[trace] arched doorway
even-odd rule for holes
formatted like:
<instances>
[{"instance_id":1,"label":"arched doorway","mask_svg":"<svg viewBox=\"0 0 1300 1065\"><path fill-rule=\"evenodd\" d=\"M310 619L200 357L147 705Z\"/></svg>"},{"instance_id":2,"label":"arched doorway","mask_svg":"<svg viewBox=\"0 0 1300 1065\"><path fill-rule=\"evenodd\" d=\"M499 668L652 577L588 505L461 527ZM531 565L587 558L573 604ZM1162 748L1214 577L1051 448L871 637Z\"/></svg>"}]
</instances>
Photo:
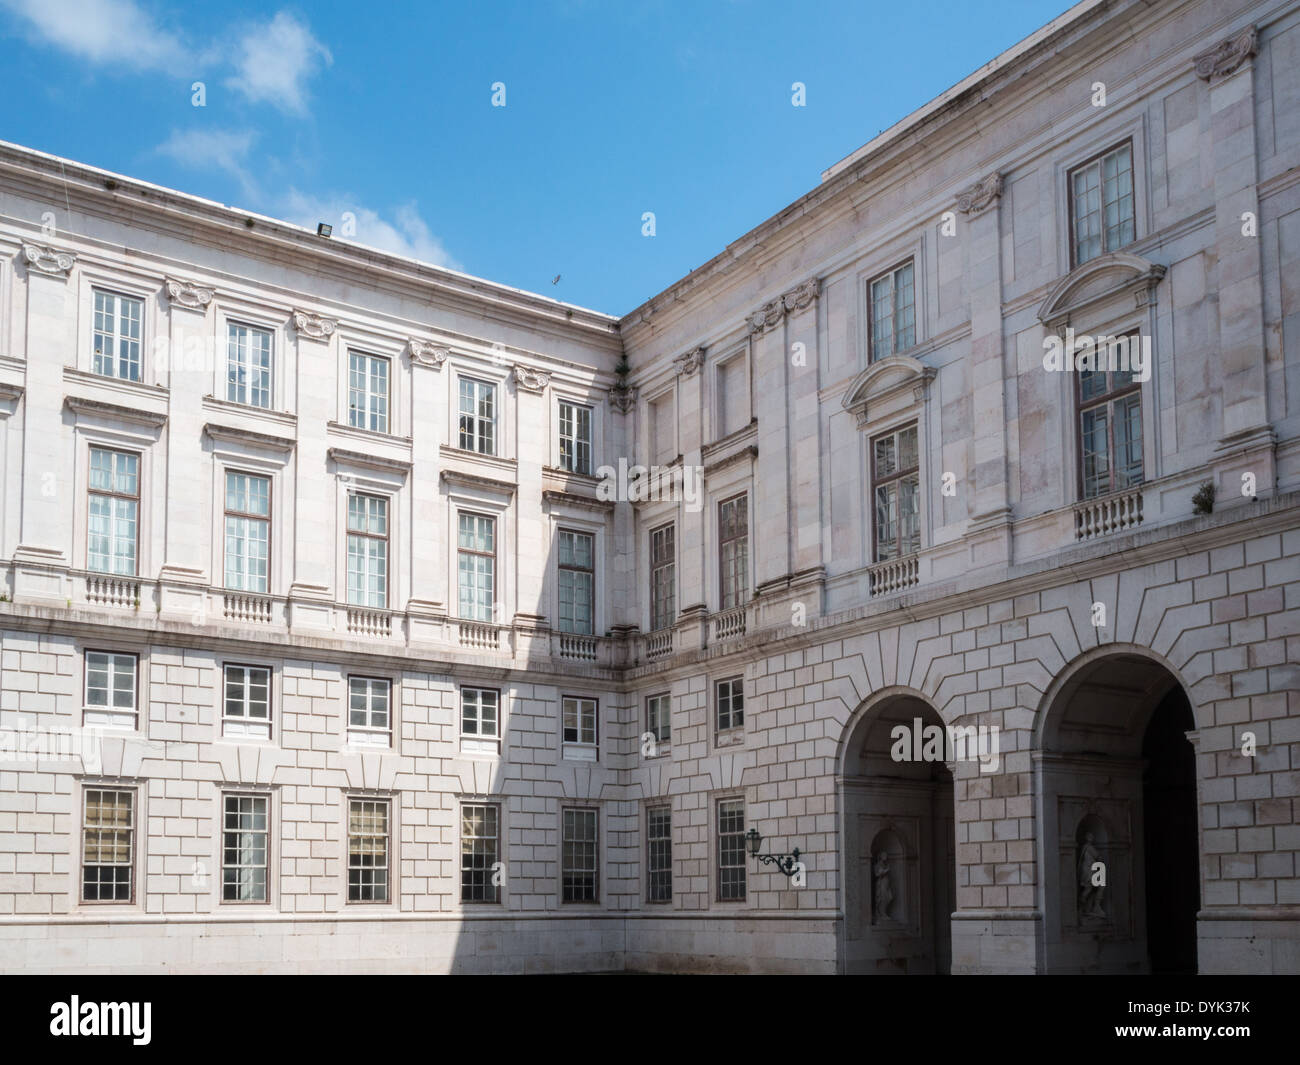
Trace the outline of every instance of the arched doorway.
<instances>
[{"instance_id":1,"label":"arched doorway","mask_svg":"<svg viewBox=\"0 0 1300 1065\"><path fill-rule=\"evenodd\" d=\"M1194 733L1195 719L1186 693L1171 669L1140 648L1116 649L1090 653L1063 674L1045 699L1036 758L1042 867L1041 906L1044 917L1043 968L1048 972L1136 973L1196 971L1196 913L1199 907L1199 854Z\"/></svg>"},{"instance_id":2,"label":"arched doorway","mask_svg":"<svg viewBox=\"0 0 1300 1065\"><path fill-rule=\"evenodd\" d=\"M943 757L948 748L935 738L944 735L943 723L933 708L917 695L901 692L884 696L862 712L850 728L842 758L845 876L845 971L851 973L949 973L951 965L951 915L955 906L955 859L953 776Z\"/></svg>"}]
</instances>

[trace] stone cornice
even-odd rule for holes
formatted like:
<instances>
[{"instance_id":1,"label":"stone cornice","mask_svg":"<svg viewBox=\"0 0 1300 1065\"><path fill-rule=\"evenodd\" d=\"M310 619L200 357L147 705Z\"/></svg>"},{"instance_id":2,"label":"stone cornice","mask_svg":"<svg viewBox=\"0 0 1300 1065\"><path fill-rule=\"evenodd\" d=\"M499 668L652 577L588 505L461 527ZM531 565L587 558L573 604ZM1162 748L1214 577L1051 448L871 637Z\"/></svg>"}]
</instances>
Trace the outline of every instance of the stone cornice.
<instances>
[{"instance_id":1,"label":"stone cornice","mask_svg":"<svg viewBox=\"0 0 1300 1065\"><path fill-rule=\"evenodd\" d=\"M386 472L407 473L412 469L412 462L408 460L373 455L330 446L326 455L337 464Z\"/></svg>"},{"instance_id":2,"label":"stone cornice","mask_svg":"<svg viewBox=\"0 0 1300 1065\"><path fill-rule=\"evenodd\" d=\"M49 276L68 277L76 261L76 254L35 243L24 243L22 247L23 258L30 269Z\"/></svg>"},{"instance_id":3,"label":"stone cornice","mask_svg":"<svg viewBox=\"0 0 1300 1065\"><path fill-rule=\"evenodd\" d=\"M338 324L338 320L330 318L310 312L295 310L292 314L292 319L295 329L298 334L312 339L325 340L332 336Z\"/></svg>"},{"instance_id":4,"label":"stone cornice","mask_svg":"<svg viewBox=\"0 0 1300 1065\"><path fill-rule=\"evenodd\" d=\"M513 496L516 490L517 484L481 475L473 474L460 470L444 468L441 472L441 478L445 483L473 489L486 490L508 496Z\"/></svg>"},{"instance_id":5,"label":"stone cornice","mask_svg":"<svg viewBox=\"0 0 1300 1065\"><path fill-rule=\"evenodd\" d=\"M65 397L64 404L66 408L75 414L103 417L110 417L160 430L167 423L168 417L165 413L158 413L108 402L70 395Z\"/></svg>"},{"instance_id":6,"label":"stone cornice","mask_svg":"<svg viewBox=\"0 0 1300 1065\"><path fill-rule=\"evenodd\" d=\"M1258 37L1256 28L1253 24L1194 57L1194 66L1197 76L1213 85L1233 75L1246 64L1248 60L1257 54Z\"/></svg>"},{"instance_id":7,"label":"stone cornice","mask_svg":"<svg viewBox=\"0 0 1300 1065\"><path fill-rule=\"evenodd\" d=\"M550 380L550 373L531 368L522 364L516 364L513 368L513 374L517 387L525 391L540 394L544 392Z\"/></svg>"},{"instance_id":8,"label":"stone cornice","mask_svg":"<svg viewBox=\"0 0 1300 1065\"><path fill-rule=\"evenodd\" d=\"M756 460L758 455L758 448L757 444L751 444L710 464L704 465L704 472L706 477L737 464L749 460Z\"/></svg>"},{"instance_id":9,"label":"stone cornice","mask_svg":"<svg viewBox=\"0 0 1300 1065\"><path fill-rule=\"evenodd\" d=\"M1166 272L1166 267L1130 253L1120 252L1098 257L1074 269L1055 284L1039 308L1037 317L1049 330L1071 324L1072 317L1089 308L1123 293L1132 292L1136 308L1142 308L1156 303L1156 288Z\"/></svg>"},{"instance_id":10,"label":"stone cornice","mask_svg":"<svg viewBox=\"0 0 1300 1065\"><path fill-rule=\"evenodd\" d=\"M673 364L677 375L691 377L701 366L704 360L705 348L701 346L675 358Z\"/></svg>"},{"instance_id":11,"label":"stone cornice","mask_svg":"<svg viewBox=\"0 0 1300 1065\"><path fill-rule=\"evenodd\" d=\"M450 349L442 345L413 337L408 339L408 349L413 363L439 370L450 356Z\"/></svg>"},{"instance_id":12,"label":"stone cornice","mask_svg":"<svg viewBox=\"0 0 1300 1065\"><path fill-rule=\"evenodd\" d=\"M899 355L874 362L858 375L846 390L842 402L842 408L855 415L858 429L864 431L870 426L872 407L895 398L911 390L911 405L918 405L923 401L925 388L937 373L934 367L926 366L911 356Z\"/></svg>"},{"instance_id":13,"label":"stone cornice","mask_svg":"<svg viewBox=\"0 0 1300 1065\"><path fill-rule=\"evenodd\" d=\"M200 285L195 282L168 277L165 281L165 288L169 302L174 305L202 311L206 309L214 298L215 290L211 287Z\"/></svg>"},{"instance_id":14,"label":"stone cornice","mask_svg":"<svg viewBox=\"0 0 1300 1065\"><path fill-rule=\"evenodd\" d=\"M542 492L543 503L548 507L572 507L605 513L612 512L615 508L615 502L611 500L602 500L582 495L561 491L548 489Z\"/></svg>"},{"instance_id":15,"label":"stone cornice","mask_svg":"<svg viewBox=\"0 0 1300 1065\"><path fill-rule=\"evenodd\" d=\"M957 200L957 209L961 214L977 215L985 210L1000 198L1002 187L1002 175L995 172L974 184L960 194Z\"/></svg>"},{"instance_id":16,"label":"stone cornice","mask_svg":"<svg viewBox=\"0 0 1300 1065\"><path fill-rule=\"evenodd\" d=\"M216 442L243 444L287 453L293 450L297 442L293 439L242 429L235 427L211 422L204 425L204 434Z\"/></svg>"},{"instance_id":17,"label":"stone cornice","mask_svg":"<svg viewBox=\"0 0 1300 1065\"><path fill-rule=\"evenodd\" d=\"M764 305L761 309L748 317L747 321L750 334L758 335L773 329L781 323L787 314L793 314L803 310L814 304L820 291L820 278L811 278Z\"/></svg>"}]
</instances>

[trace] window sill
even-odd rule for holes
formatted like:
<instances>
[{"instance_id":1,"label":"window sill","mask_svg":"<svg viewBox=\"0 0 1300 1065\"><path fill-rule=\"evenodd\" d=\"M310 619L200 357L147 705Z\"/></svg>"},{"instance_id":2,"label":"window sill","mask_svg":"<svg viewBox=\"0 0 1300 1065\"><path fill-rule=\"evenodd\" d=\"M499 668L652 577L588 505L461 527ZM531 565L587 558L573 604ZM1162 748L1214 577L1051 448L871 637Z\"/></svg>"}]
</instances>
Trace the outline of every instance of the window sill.
<instances>
[{"instance_id":1,"label":"window sill","mask_svg":"<svg viewBox=\"0 0 1300 1065\"><path fill-rule=\"evenodd\" d=\"M715 734L714 747L727 747L743 745L745 738L743 725L719 731Z\"/></svg>"},{"instance_id":2,"label":"window sill","mask_svg":"<svg viewBox=\"0 0 1300 1065\"><path fill-rule=\"evenodd\" d=\"M580 745L564 742L562 756L564 760L588 762L595 762L599 761L598 746Z\"/></svg>"},{"instance_id":3,"label":"window sill","mask_svg":"<svg viewBox=\"0 0 1300 1065\"><path fill-rule=\"evenodd\" d=\"M461 736L460 741L460 752L464 754L482 756L499 756L501 748L499 739L467 736Z\"/></svg>"},{"instance_id":4,"label":"window sill","mask_svg":"<svg viewBox=\"0 0 1300 1065\"><path fill-rule=\"evenodd\" d=\"M365 440L383 440L397 445L410 446L412 437L398 435L387 431L373 430L329 420L327 427L331 432L346 436L350 436Z\"/></svg>"}]
</instances>

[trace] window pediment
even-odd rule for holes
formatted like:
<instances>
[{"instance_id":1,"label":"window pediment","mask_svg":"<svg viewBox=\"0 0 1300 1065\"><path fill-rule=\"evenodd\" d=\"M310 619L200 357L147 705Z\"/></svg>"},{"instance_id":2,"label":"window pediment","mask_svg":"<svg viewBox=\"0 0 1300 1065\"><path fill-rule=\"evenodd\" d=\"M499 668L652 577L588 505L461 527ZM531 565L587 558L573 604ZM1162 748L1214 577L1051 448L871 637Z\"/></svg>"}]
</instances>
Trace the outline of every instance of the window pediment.
<instances>
[{"instance_id":1,"label":"window pediment","mask_svg":"<svg viewBox=\"0 0 1300 1065\"><path fill-rule=\"evenodd\" d=\"M923 401L925 385L935 377L937 371L910 356L898 355L876 361L854 379L846 392L843 402L844 409L854 414L860 429L865 429L869 418L873 420L915 407Z\"/></svg>"},{"instance_id":2,"label":"window pediment","mask_svg":"<svg viewBox=\"0 0 1300 1065\"><path fill-rule=\"evenodd\" d=\"M1070 324L1074 316L1131 293L1138 308L1155 302L1153 290L1166 273L1166 267L1129 253L1118 252L1097 257L1078 267L1059 280L1038 310L1038 319L1050 330Z\"/></svg>"}]
</instances>

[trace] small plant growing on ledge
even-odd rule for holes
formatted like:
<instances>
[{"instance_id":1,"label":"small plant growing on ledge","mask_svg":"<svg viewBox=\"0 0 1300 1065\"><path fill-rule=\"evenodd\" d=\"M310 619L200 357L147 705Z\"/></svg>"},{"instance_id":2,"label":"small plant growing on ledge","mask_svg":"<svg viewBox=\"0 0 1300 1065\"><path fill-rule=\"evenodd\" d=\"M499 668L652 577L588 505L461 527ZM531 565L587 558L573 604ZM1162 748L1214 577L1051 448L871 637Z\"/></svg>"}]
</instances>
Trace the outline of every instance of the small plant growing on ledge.
<instances>
[{"instance_id":1,"label":"small plant growing on ledge","mask_svg":"<svg viewBox=\"0 0 1300 1065\"><path fill-rule=\"evenodd\" d=\"M1201 485L1192 498L1195 514L1209 514L1213 512L1217 491L1215 483L1210 480Z\"/></svg>"},{"instance_id":2,"label":"small plant growing on ledge","mask_svg":"<svg viewBox=\"0 0 1300 1065\"><path fill-rule=\"evenodd\" d=\"M134 609L139 610L141 603L138 597L134 599Z\"/></svg>"}]
</instances>

